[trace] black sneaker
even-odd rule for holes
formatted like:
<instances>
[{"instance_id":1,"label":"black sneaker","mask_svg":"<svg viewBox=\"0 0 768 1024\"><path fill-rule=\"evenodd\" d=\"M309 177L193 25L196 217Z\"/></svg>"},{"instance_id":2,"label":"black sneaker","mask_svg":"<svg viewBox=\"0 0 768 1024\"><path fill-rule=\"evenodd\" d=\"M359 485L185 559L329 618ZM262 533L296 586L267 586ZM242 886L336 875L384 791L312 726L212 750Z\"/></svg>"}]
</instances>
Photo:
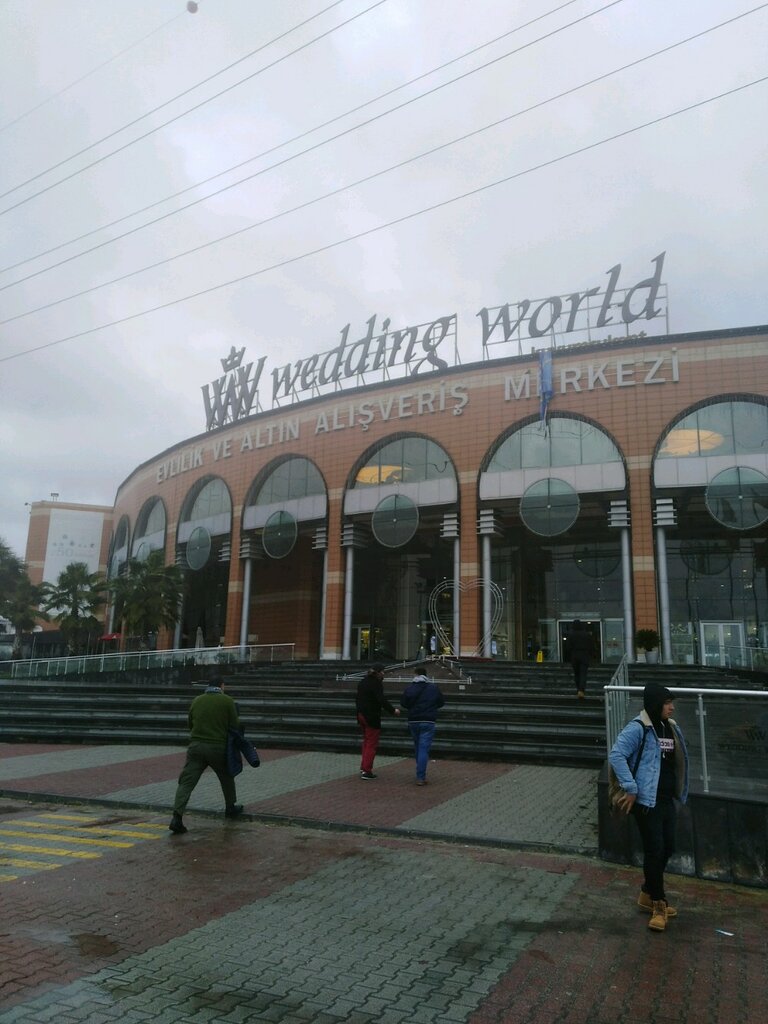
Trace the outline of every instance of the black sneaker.
<instances>
[{"instance_id":1,"label":"black sneaker","mask_svg":"<svg viewBox=\"0 0 768 1024\"><path fill-rule=\"evenodd\" d=\"M377 778L377 775L372 772L367 772L361 771L360 778L364 780L372 780Z\"/></svg>"},{"instance_id":2,"label":"black sneaker","mask_svg":"<svg viewBox=\"0 0 768 1024\"><path fill-rule=\"evenodd\" d=\"M225 810L225 818L234 818L238 817L243 814L244 809L243 805L234 805Z\"/></svg>"},{"instance_id":3,"label":"black sneaker","mask_svg":"<svg viewBox=\"0 0 768 1024\"><path fill-rule=\"evenodd\" d=\"M171 821L168 827L171 832L175 834L183 834L188 831L182 820L181 816L177 814L173 814Z\"/></svg>"}]
</instances>

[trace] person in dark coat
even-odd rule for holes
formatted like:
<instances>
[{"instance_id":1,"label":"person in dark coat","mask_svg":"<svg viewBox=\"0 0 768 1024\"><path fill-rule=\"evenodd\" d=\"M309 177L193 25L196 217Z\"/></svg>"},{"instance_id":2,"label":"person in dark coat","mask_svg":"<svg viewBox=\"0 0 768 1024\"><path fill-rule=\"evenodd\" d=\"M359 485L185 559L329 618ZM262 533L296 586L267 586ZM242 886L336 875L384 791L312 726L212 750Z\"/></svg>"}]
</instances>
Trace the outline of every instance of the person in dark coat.
<instances>
[{"instance_id":1,"label":"person in dark coat","mask_svg":"<svg viewBox=\"0 0 768 1024\"><path fill-rule=\"evenodd\" d=\"M580 620L575 619L567 636L568 657L573 669L575 685L578 699L585 699L587 678L593 647L593 637L587 625Z\"/></svg>"},{"instance_id":2,"label":"person in dark coat","mask_svg":"<svg viewBox=\"0 0 768 1024\"><path fill-rule=\"evenodd\" d=\"M386 698L383 690L384 666L376 663L358 683L356 698L357 721L362 731L362 754L360 772L360 778L364 780L372 780L377 777L373 772L373 765L381 734L381 714L382 708L391 714L399 716L400 710L392 705Z\"/></svg>"},{"instance_id":3,"label":"person in dark coat","mask_svg":"<svg viewBox=\"0 0 768 1024\"><path fill-rule=\"evenodd\" d=\"M236 803L236 790L234 778L229 774L226 755L228 729L239 730L239 717L236 702L225 693L223 681L216 679L210 681L204 692L193 700L188 715L190 738L186 761L179 777L169 829L174 835L188 832L182 818L190 797L204 771L210 766L219 780L225 803L225 817L234 818L242 813L244 807Z\"/></svg>"},{"instance_id":4,"label":"person in dark coat","mask_svg":"<svg viewBox=\"0 0 768 1024\"><path fill-rule=\"evenodd\" d=\"M436 683L432 682L422 672L417 672L412 682L406 689L400 699L400 703L408 712L408 725L414 744L414 754L416 762L416 785L423 785L427 783L426 777L429 755L435 732L438 710L446 703L443 695Z\"/></svg>"}]
</instances>

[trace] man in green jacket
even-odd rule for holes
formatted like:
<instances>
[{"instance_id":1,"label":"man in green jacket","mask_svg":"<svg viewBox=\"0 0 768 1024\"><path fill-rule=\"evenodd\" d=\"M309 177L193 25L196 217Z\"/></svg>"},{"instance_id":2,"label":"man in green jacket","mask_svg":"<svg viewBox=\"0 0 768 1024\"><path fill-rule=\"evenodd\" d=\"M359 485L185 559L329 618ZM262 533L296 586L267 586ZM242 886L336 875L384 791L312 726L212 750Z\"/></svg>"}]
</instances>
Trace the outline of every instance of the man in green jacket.
<instances>
[{"instance_id":1,"label":"man in green jacket","mask_svg":"<svg viewBox=\"0 0 768 1024\"><path fill-rule=\"evenodd\" d=\"M242 813L244 806L236 804L236 791L234 779L227 771L226 756L228 729L239 729L239 719L237 707L233 699L223 692L223 682L216 678L208 684L204 692L193 700L188 715L190 738L186 762L179 777L173 808L173 813L169 828L172 833L181 834L188 830L181 819L193 790L206 768L211 767L219 780L225 802L225 817L234 818Z\"/></svg>"}]
</instances>

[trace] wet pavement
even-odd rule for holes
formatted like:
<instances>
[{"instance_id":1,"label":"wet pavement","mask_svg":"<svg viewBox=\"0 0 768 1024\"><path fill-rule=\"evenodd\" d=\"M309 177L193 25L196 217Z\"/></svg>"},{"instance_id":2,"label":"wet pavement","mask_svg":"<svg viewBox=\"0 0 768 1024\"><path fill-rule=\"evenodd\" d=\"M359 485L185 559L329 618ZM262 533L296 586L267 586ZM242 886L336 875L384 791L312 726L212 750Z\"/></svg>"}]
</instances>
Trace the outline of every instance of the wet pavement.
<instances>
[{"instance_id":1,"label":"wet pavement","mask_svg":"<svg viewBox=\"0 0 768 1024\"><path fill-rule=\"evenodd\" d=\"M378 757L376 781L362 782L354 756L262 750L263 765L237 778L246 818L224 821L217 781L207 772L184 817L190 832L174 837L167 830L168 812L184 755L179 747L0 745L0 1023L146 1022L165 1024L264 1021L310 1024L417 1024L421 1022L623 1024L662 1022L763 1024L768 1016L768 892L671 875L670 896L681 911L662 934L652 933L636 903L639 872L596 860L596 777L593 771L471 762L431 762L427 787L415 787L412 760Z\"/></svg>"}]
</instances>

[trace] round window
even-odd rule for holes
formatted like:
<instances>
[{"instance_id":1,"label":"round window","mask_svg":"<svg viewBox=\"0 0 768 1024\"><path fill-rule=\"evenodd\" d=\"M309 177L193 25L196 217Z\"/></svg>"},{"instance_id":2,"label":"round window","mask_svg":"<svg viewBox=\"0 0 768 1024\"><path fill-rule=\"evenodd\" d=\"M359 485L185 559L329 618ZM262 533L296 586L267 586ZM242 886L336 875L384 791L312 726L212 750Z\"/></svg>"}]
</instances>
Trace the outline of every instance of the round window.
<instances>
[{"instance_id":1,"label":"round window","mask_svg":"<svg viewBox=\"0 0 768 1024\"><path fill-rule=\"evenodd\" d=\"M736 530L747 530L758 526L768 520L768 478L762 473L754 469L739 466L725 470L715 476L707 486L705 494L706 507L714 519L725 527Z\"/></svg>"},{"instance_id":2,"label":"round window","mask_svg":"<svg viewBox=\"0 0 768 1024\"><path fill-rule=\"evenodd\" d=\"M390 495L382 500L373 512L372 521L372 531L377 541L383 546L392 548L401 547L410 541L417 531L419 520L418 508L411 499L401 495Z\"/></svg>"},{"instance_id":3,"label":"round window","mask_svg":"<svg viewBox=\"0 0 768 1024\"><path fill-rule=\"evenodd\" d=\"M196 527L191 533L186 546L186 560L189 567L194 570L199 570L207 563L211 550L211 536L207 529L203 527Z\"/></svg>"},{"instance_id":4,"label":"round window","mask_svg":"<svg viewBox=\"0 0 768 1024\"><path fill-rule=\"evenodd\" d=\"M274 513L268 518L263 530L262 539L263 548L268 556L274 559L280 559L286 557L291 551L296 543L298 532L296 519L287 511L279 511Z\"/></svg>"},{"instance_id":5,"label":"round window","mask_svg":"<svg viewBox=\"0 0 768 1024\"><path fill-rule=\"evenodd\" d=\"M573 526L579 514L580 504L578 495L571 485L564 481L556 478L548 478L532 484L525 492L520 502L520 516L527 528L532 532L541 536L554 536L564 533Z\"/></svg>"}]
</instances>

